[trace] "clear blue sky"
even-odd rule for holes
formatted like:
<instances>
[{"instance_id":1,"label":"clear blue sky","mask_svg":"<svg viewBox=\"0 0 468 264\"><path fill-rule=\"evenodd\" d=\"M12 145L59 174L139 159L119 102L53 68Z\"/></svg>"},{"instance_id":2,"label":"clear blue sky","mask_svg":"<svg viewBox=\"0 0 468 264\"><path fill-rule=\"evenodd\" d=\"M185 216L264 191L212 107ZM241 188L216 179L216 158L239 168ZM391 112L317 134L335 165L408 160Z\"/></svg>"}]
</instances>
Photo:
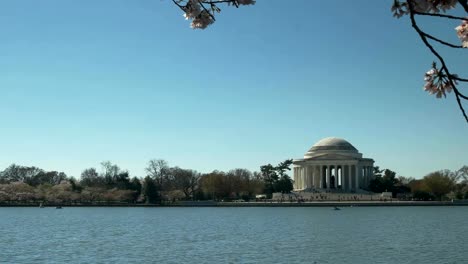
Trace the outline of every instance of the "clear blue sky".
<instances>
[{"instance_id":1,"label":"clear blue sky","mask_svg":"<svg viewBox=\"0 0 468 264\"><path fill-rule=\"evenodd\" d=\"M223 6L216 23L204 31L191 30L181 11L168 0L41 0L5 0L0 2L0 171L12 163L38 166L47 170L59 170L76 177L87 167L98 167L101 161L110 160L134 175L143 176L146 163L153 158L164 158L171 164L204 172L242 167L257 171L261 164L276 163L288 158L300 158L316 141L329 136L344 137L366 156L375 159L376 165L394 170L401 175L419 178L432 171L442 169L454 170L468 164L468 128L452 95L442 101L423 92L423 75L434 59L418 38L406 18L394 19L390 11L391 1L309 1L258 0L256 6L239 8ZM454 72L467 75L467 52L442 49ZM425 21L435 34L456 43L455 22L438 23Z\"/></svg>"}]
</instances>

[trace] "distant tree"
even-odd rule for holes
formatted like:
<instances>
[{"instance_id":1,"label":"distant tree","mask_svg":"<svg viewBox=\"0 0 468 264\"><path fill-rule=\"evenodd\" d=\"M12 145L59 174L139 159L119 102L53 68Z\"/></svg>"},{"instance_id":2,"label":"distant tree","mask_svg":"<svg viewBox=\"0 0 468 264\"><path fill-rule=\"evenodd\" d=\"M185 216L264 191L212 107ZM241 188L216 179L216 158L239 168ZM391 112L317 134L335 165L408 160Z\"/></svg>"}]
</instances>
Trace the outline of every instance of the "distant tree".
<instances>
[{"instance_id":1,"label":"distant tree","mask_svg":"<svg viewBox=\"0 0 468 264\"><path fill-rule=\"evenodd\" d=\"M135 200L140 196L142 189L142 185L140 179L136 178L138 177L133 177L130 183L130 189L134 191L135 191Z\"/></svg>"},{"instance_id":2,"label":"distant tree","mask_svg":"<svg viewBox=\"0 0 468 264\"><path fill-rule=\"evenodd\" d=\"M280 177L286 175L286 172L291 170L290 166L292 165L293 161L292 159L289 159L279 163L275 168L275 169Z\"/></svg>"},{"instance_id":3,"label":"distant tree","mask_svg":"<svg viewBox=\"0 0 468 264\"><path fill-rule=\"evenodd\" d=\"M102 170L103 168L103 173L102 173L105 183L108 187L113 187L115 184L119 175L121 172L120 167L114 164L113 164L109 161L103 161L105 162L101 162Z\"/></svg>"},{"instance_id":4,"label":"distant tree","mask_svg":"<svg viewBox=\"0 0 468 264\"><path fill-rule=\"evenodd\" d=\"M114 182L113 186L114 186L118 189L122 190L129 189L131 188L129 172L127 171L122 171L115 175L114 178Z\"/></svg>"},{"instance_id":5,"label":"distant tree","mask_svg":"<svg viewBox=\"0 0 468 264\"><path fill-rule=\"evenodd\" d=\"M290 159L280 162L277 166L273 166L270 164L265 165L260 167L261 173L263 177L265 184L265 191L268 196L271 197L272 193L275 192L289 193L293 189L293 185L292 181L286 172L290 170L290 167L292 163L292 159Z\"/></svg>"},{"instance_id":6,"label":"distant tree","mask_svg":"<svg viewBox=\"0 0 468 264\"><path fill-rule=\"evenodd\" d=\"M249 170L241 168L235 168L237 169L230 170L227 174L228 179L228 183L230 186L230 192L237 198L241 197L248 198L253 194L250 190L250 186L252 183L252 174Z\"/></svg>"},{"instance_id":7,"label":"distant tree","mask_svg":"<svg viewBox=\"0 0 468 264\"><path fill-rule=\"evenodd\" d=\"M148 176L144 178L143 185L143 193L146 200L146 203L155 203L159 201L160 199L158 192L155 181L150 177Z\"/></svg>"},{"instance_id":8,"label":"distant tree","mask_svg":"<svg viewBox=\"0 0 468 264\"><path fill-rule=\"evenodd\" d=\"M81 180L80 182L82 186L94 187L103 186L104 186L105 182L104 180L99 174L95 168L87 168L89 169L85 169L81 174Z\"/></svg>"},{"instance_id":9,"label":"distant tree","mask_svg":"<svg viewBox=\"0 0 468 264\"><path fill-rule=\"evenodd\" d=\"M17 182L24 182L28 183L29 182L38 174L42 172L43 172L43 170L39 168L32 166L33 167L22 166L14 164L10 165L10 166L0 173L0 182L4 183Z\"/></svg>"},{"instance_id":10,"label":"distant tree","mask_svg":"<svg viewBox=\"0 0 468 264\"><path fill-rule=\"evenodd\" d=\"M67 179L67 175L63 172L51 171L47 172L42 170L38 170L35 174L31 176L24 181L32 186L36 186L42 184L47 184L56 185L61 183L62 181Z\"/></svg>"},{"instance_id":11,"label":"distant tree","mask_svg":"<svg viewBox=\"0 0 468 264\"><path fill-rule=\"evenodd\" d=\"M373 169L373 173L374 177L379 177L379 176L381 177L384 170L382 168L381 170L379 166L374 166Z\"/></svg>"},{"instance_id":12,"label":"distant tree","mask_svg":"<svg viewBox=\"0 0 468 264\"><path fill-rule=\"evenodd\" d=\"M450 171L438 171L430 173L423 178L424 183L427 187L430 193L432 193L437 199L441 200L445 195L454 190L455 184L455 178Z\"/></svg>"},{"instance_id":13,"label":"distant tree","mask_svg":"<svg viewBox=\"0 0 468 264\"><path fill-rule=\"evenodd\" d=\"M104 194L106 191L106 189L102 187L86 187L82 190L81 195L81 197L82 201L87 202L103 201L104 199Z\"/></svg>"},{"instance_id":14,"label":"distant tree","mask_svg":"<svg viewBox=\"0 0 468 264\"><path fill-rule=\"evenodd\" d=\"M283 175L275 184L275 189L277 192L286 193L290 193L293 189L293 184L291 180L288 175Z\"/></svg>"},{"instance_id":15,"label":"distant tree","mask_svg":"<svg viewBox=\"0 0 468 264\"><path fill-rule=\"evenodd\" d=\"M288 175L285 173L290 170L291 170L290 166L292 165L293 161L292 159L288 159L278 164L275 168L279 177L279 178L275 185L275 189L277 192L286 193L291 193L289 192L293 190L293 185L292 181Z\"/></svg>"},{"instance_id":16,"label":"distant tree","mask_svg":"<svg viewBox=\"0 0 468 264\"><path fill-rule=\"evenodd\" d=\"M173 182L173 186L175 190L179 190L183 192L185 196L185 199L188 199L192 198L195 191L198 185L198 181L200 177L199 173L193 170L182 169L178 167L176 167L171 169L171 173Z\"/></svg>"},{"instance_id":17,"label":"distant tree","mask_svg":"<svg viewBox=\"0 0 468 264\"><path fill-rule=\"evenodd\" d=\"M157 186L160 191L167 189L169 184L170 168L167 161L166 161L162 159L153 159L149 161L147 166L145 169L146 173L147 171L147 176L148 176L154 179Z\"/></svg>"},{"instance_id":18,"label":"distant tree","mask_svg":"<svg viewBox=\"0 0 468 264\"><path fill-rule=\"evenodd\" d=\"M2 185L3 189L2 191L5 195L9 197L8 200L15 201L21 201L26 202L35 200L37 196L34 187L33 187L28 184L21 182L11 182L13 183Z\"/></svg>"},{"instance_id":19,"label":"distant tree","mask_svg":"<svg viewBox=\"0 0 468 264\"><path fill-rule=\"evenodd\" d=\"M413 198L414 200L427 201L433 200L436 198L429 192L420 190L416 190L418 191L413 192Z\"/></svg>"},{"instance_id":20,"label":"distant tree","mask_svg":"<svg viewBox=\"0 0 468 264\"><path fill-rule=\"evenodd\" d=\"M263 179L265 183L265 191L267 195L271 197L272 193L276 191L275 188L275 184L279 179L276 169L273 165L269 164L260 167L260 170L263 177Z\"/></svg>"},{"instance_id":21,"label":"distant tree","mask_svg":"<svg viewBox=\"0 0 468 264\"><path fill-rule=\"evenodd\" d=\"M77 192L81 192L83 188L79 185L77 181L74 177L70 177L69 180L70 185L71 183L72 191Z\"/></svg>"},{"instance_id":22,"label":"distant tree","mask_svg":"<svg viewBox=\"0 0 468 264\"><path fill-rule=\"evenodd\" d=\"M467 182L468 184L468 166L466 165L464 166L455 172L457 179L464 181L462 182Z\"/></svg>"},{"instance_id":23,"label":"distant tree","mask_svg":"<svg viewBox=\"0 0 468 264\"><path fill-rule=\"evenodd\" d=\"M229 196L229 190L225 182L225 174L224 172L216 170L210 173L202 175L199 181L200 187L206 197L215 200Z\"/></svg>"}]
</instances>

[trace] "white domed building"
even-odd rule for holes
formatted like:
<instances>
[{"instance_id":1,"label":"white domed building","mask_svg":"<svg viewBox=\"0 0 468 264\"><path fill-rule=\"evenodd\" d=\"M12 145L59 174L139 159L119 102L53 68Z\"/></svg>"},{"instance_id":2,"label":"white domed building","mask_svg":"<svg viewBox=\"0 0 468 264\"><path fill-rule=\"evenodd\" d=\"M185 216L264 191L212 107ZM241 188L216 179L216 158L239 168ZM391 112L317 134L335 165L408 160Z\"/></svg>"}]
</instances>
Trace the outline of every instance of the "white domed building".
<instances>
[{"instance_id":1,"label":"white domed building","mask_svg":"<svg viewBox=\"0 0 468 264\"><path fill-rule=\"evenodd\" d=\"M370 180L374 179L373 170L374 160L369 158L363 158L363 155L350 143L344 139L333 137L329 137L321 140L314 144L310 150L306 152L303 159L297 159L293 161L294 187L295 191L308 190L321 190L349 192L355 192L368 187Z\"/></svg>"}]
</instances>

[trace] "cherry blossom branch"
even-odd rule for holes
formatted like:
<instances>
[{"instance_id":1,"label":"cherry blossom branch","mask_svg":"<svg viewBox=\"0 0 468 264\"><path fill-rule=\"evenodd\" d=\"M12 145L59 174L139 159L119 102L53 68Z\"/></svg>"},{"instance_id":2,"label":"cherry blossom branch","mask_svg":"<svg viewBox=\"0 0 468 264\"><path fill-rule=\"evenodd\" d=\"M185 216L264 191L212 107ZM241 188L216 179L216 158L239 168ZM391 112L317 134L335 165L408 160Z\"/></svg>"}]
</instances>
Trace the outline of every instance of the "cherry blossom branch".
<instances>
[{"instance_id":1,"label":"cherry blossom branch","mask_svg":"<svg viewBox=\"0 0 468 264\"><path fill-rule=\"evenodd\" d=\"M444 41L437 38L427 33L423 32L422 32L424 35L425 36L428 38L438 42L444 45L454 48L463 48L463 46L459 45L455 45Z\"/></svg>"},{"instance_id":2,"label":"cherry blossom branch","mask_svg":"<svg viewBox=\"0 0 468 264\"><path fill-rule=\"evenodd\" d=\"M175 4L180 8L183 10L183 6L179 4L176 0L172 0L174 4Z\"/></svg>"},{"instance_id":3,"label":"cherry blossom branch","mask_svg":"<svg viewBox=\"0 0 468 264\"><path fill-rule=\"evenodd\" d=\"M421 39L426 46L439 60L442 65L442 69L446 74L449 82L454 91L457 102L462 113L467 123L468 123L468 117L465 111L460 98L468 100L468 98L459 92L455 85L455 83L448 69L444 60L441 55L437 52L427 39L426 33L421 30L417 24L415 19L415 15L412 3L412 1L407 1L409 9L409 13L412 26L419 35Z\"/></svg>"},{"instance_id":4,"label":"cherry blossom branch","mask_svg":"<svg viewBox=\"0 0 468 264\"><path fill-rule=\"evenodd\" d=\"M215 14L220 12L221 10L218 6L218 4L226 4L230 6L234 6L238 8L240 6L254 5L256 2L256 0L172 0L172 2L178 6L184 13L185 20L191 20L191 27L194 29L205 29L216 21Z\"/></svg>"},{"instance_id":5,"label":"cherry blossom branch","mask_svg":"<svg viewBox=\"0 0 468 264\"><path fill-rule=\"evenodd\" d=\"M451 19L460 20L464 20L468 21L468 18L455 16L442 14L438 13L427 13L415 11L413 11L415 15L430 16L439 17Z\"/></svg>"},{"instance_id":6,"label":"cherry blossom branch","mask_svg":"<svg viewBox=\"0 0 468 264\"><path fill-rule=\"evenodd\" d=\"M216 21L215 17L213 17L215 16L210 13L212 12L209 12L206 8L203 3L203 1L199 0L198 1L203 9L206 11L213 20L214 21Z\"/></svg>"},{"instance_id":7,"label":"cherry blossom branch","mask_svg":"<svg viewBox=\"0 0 468 264\"><path fill-rule=\"evenodd\" d=\"M213 5L211 6L221 3L225 3L232 4L237 8L239 8L239 4L237 0L201 0L201 2L204 2L202 3Z\"/></svg>"},{"instance_id":8,"label":"cherry blossom branch","mask_svg":"<svg viewBox=\"0 0 468 264\"><path fill-rule=\"evenodd\" d=\"M206 0L202 0L200 1L207 4L211 4L226 3L233 3L236 1L234 0L210 0L212 1Z\"/></svg>"},{"instance_id":9,"label":"cherry blossom branch","mask_svg":"<svg viewBox=\"0 0 468 264\"><path fill-rule=\"evenodd\" d=\"M464 82L468 82L468 79L461 78L457 76L453 76L452 74L452 78L458 81Z\"/></svg>"}]
</instances>

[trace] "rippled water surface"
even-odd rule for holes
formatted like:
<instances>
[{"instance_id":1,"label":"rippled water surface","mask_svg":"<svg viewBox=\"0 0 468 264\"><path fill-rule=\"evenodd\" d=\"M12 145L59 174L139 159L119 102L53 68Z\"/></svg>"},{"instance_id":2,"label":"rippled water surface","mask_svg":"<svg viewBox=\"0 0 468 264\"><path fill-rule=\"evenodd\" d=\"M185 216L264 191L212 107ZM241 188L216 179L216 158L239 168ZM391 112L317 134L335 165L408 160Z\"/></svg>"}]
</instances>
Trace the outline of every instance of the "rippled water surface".
<instances>
[{"instance_id":1,"label":"rippled water surface","mask_svg":"<svg viewBox=\"0 0 468 264\"><path fill-rule=\"evenodd\" d=\"M329 208L66 208L59 210L52 208L0 208L0 263L468 263L468 207L354 207L336 211Z\"/></svg>"}]
</instances>

